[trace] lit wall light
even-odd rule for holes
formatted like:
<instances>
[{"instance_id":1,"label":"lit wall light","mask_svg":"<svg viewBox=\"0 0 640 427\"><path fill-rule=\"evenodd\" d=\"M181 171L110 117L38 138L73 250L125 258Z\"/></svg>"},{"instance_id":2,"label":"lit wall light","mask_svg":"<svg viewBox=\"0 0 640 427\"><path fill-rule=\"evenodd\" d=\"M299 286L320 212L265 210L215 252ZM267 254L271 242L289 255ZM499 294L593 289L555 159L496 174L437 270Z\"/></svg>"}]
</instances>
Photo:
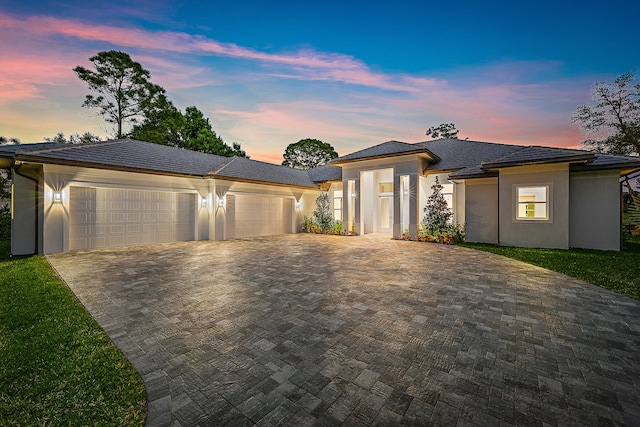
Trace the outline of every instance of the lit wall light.
<instances>
[{"instance_id":1,"label":"lit wall light","mask_svg":"<svg viewBox=\"0 0 640 427\"><path fill-rule=\"evenodd\" d=\"M356 196L354 192L352 192L351 195L352 198L356 198L354 197Z\"/></svg>"},{"instance_id":2,"label":"lit wall light","mask_svg":"<svg viewBox=\"0 0 640 427\"><path fill-rule=\"evenodd\" d=\"M62 201L62 194L59 192L54 192L53 195L53 202L56 203L61 203Z\"/></svg>"},{"instance_id":3,"label":"lit wall light","mask_svg":"<svg viewBox=\"0 0 640 427\"><path fill-rule=\"evenodd\" d=\"M300 209L301 208L301 204L299 201L295 203L295 205L296 209Z\"/></svg>"},{"instance_id":4,"label":"lit wall light","mask_svg":"<svg viewBox=\"0 0 640 427\"><path fill-rule=\"evenodd\" d=\"M224 198L220 198L218 204L219 207L224 207L225 203L225 199Z\"/></svg>"},{"instance_id":5,"label":"lit wall light","mask_svg":"<svg viewBox=\"0 0 640 427\"><path fill-rule=\"evenodd\" d=\"M404 190L404 196L408 196L409 193L408 190Z\"/></svg>"},{"instance_id":6,"label":"lit wall light","mask_svg":"<svg viewBox=\"0 0 640 427\"><path fill-rule=\"evenodd\" d=\"M201 203L202 207L206 207L207 205L207 200L206 198L202 198L202 199Z\"/></svg>"}]
</instances>

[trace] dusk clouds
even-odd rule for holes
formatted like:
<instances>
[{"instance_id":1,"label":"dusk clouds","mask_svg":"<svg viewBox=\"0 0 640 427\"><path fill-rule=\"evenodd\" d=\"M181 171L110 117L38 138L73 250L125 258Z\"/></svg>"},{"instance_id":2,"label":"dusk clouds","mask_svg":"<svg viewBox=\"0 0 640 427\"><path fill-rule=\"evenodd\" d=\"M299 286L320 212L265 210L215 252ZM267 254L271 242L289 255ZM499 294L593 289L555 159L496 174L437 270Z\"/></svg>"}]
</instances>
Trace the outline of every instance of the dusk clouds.
<instances>
[{"instance_id":1,"label":"dusk clouds","mask_svg":"<svg viewBox=\"0 0 640 427\"><path fill-rule=\"evenodd\" d=\"M563 74L566 65L562 60L539 58L524 60L516 58L496 58L483 63L461 65L447 70L437 63L437 58L420 58L420 44L416 44L415 55L424 70L402 70L384 62L384 55L374 62L339 49L332 50L296 42L294 33L289 46L263 46L221 41L206 30L165 28L161 25L141 25L139 17L115 24L77 17L10 13L0 9L0 49L3 53L0 70L0 134L19 138L24 142L35 142L59 132L71 133L89 131L105 136L110 131L101 120L89 111L80 108L86 89L71 70L76 64L88 65L88 57L101 50L116 49L125 51L151 71L153 81L166 88L169 96L180 109L195 104L211 118L214 129L228 142L238 141L252 158L280 163L285 146L302 138L317 138L330 143L342 154L391 139L413 142L428 139L424 134L426 127L443 122L455 122L462 137L499 142L577 147L584 137L567 119L578 104L588 101L591 84L602 76L597 72L570 76Z\"/></svg>"}]
</instances>

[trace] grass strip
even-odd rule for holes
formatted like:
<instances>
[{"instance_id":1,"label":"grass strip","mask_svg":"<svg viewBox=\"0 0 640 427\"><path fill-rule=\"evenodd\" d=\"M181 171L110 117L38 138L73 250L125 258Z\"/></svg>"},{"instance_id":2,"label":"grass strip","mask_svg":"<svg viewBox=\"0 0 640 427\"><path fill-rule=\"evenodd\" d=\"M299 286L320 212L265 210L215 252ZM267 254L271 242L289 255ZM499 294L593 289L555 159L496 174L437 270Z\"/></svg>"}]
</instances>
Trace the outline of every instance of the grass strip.
<instances>
[{"instance_id":1,"label":"grass strip","mask_svg":"<svg viewBox=\"0 0 640 427\"><path fill-rule=\"evenodd\" d=\"M0 242L0 425L18 426L35 425L68 425L72 426L91 425L143 426L146 418L146 392L141 377L68 288L55 274L45 258L41 256L9 258L9 242Z\"/></svg>"},{"instance_id":2,"label":"grass strip","mask_svg":"<svg viewBox=\"0 0 640 427\"><path fill-rule=\"evenodd\" d=\"M625 242L625 251L608 251L577 249L564 250L560 249L537 249L499 246L491 244L473 243L461 243L460 246L493 253L515 259L555 271L628 296L640 300L640 238L636 237L629 241Z\"/></svg>"}]
</instances>

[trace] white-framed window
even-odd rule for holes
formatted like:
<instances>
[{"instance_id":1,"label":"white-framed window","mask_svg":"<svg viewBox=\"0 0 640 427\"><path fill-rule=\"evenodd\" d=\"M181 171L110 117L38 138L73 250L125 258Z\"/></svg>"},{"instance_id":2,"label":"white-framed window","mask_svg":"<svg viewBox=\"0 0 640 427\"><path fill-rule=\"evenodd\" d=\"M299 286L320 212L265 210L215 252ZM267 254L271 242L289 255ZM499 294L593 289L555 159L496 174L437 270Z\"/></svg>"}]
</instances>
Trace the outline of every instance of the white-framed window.
<instances>
[{"instance_id":1,"label":"white-framed window","mask_svg":"<svg viewBox=\"0 0 640 427\"><path fill-rule=\"evenodd\" d=\"M333 208L334 220L337 221L342 221L343 203L343 191L341 190L335 190L333 194Z\"/></svg>"},{"instance_id":2,"label":"white-framed window","mask_svg":"<svg viewBox=\"0 0 640 427\"><path fill-rule=\"evenodd\" d=\"M549 211L550 203L550 185L519 185L515 187L516 216L516 220L533 221L546 221L550 219Z\"/></svg>"}]
</instances>

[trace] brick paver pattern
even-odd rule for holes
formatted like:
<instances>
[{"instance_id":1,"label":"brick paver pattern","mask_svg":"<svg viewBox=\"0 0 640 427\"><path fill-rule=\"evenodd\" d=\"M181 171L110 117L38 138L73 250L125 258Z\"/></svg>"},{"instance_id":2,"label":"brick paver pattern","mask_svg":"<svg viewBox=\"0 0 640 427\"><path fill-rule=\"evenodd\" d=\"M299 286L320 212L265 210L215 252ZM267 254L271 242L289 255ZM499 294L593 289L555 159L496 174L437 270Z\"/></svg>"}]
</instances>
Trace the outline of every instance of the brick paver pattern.
<instances>
[{"instance_id":1,"label":"brick paver pattern","mask_svg":"<svg viewBox=\"0 0 640 427\"><path fill-rule=\"evenodd\" d=\"M217 242L190 242L49 255L52 265L143 377L148 392L148 426L241 425L551 425L640 425L640 302L569 277L503 257L459 247L391 240L386 234L349 237L298 234Z\"/></svg>"}]
</instances>

